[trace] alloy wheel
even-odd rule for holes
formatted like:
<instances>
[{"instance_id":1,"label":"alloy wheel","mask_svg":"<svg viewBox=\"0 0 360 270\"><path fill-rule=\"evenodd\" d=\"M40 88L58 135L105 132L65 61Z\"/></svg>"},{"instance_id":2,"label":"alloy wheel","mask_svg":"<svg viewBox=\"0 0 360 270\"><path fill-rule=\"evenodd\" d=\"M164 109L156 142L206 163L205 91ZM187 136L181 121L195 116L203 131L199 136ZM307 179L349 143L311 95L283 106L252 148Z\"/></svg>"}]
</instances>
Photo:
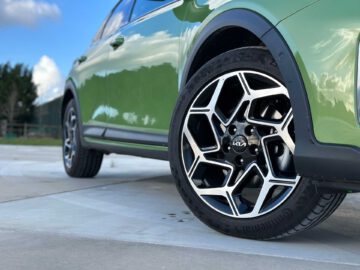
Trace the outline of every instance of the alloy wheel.
<instances>
[{"instance_id":1,"label":"alloy wheel","mask_svg":"<svg viewBox=\"0 0 360 270\"><path fill-rule=\"evenodd\" d=\"M301 179L295 171L293 156L295 149L295 139L293 114L287 89L276 79L266 74L249 70L228 73L221 76L205 87L197 96L188 110L182 127L181 151L184 170L193 189L200 198L215 211L234 218L253 218L269 213L281 205L292 193Z\"/></svg>"},{"instance_id":2,"label":"alloy wheel","mask_svg":"<svg viewBox=\"0 0 360 270\"><path fill-rule=\"evenodd\" d=\"M77 151L77 144L76 140L77 126L77 120L76 111L72 108L71 108L65 117L66 117L64 124L64 144L63 146L65 166L70 169L73 165L75 156Z\"/></svg>"}]
</instances>

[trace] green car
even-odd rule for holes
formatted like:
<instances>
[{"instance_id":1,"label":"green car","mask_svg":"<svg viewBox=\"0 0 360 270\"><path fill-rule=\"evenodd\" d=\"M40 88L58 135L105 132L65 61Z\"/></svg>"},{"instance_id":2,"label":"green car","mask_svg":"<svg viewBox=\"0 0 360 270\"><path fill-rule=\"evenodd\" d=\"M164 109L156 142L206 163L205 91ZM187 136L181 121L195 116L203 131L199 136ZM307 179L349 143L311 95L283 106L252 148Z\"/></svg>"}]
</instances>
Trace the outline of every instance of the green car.
<instances>
[{"instance_id":1,"label":"green car","mask_svg":"<svg viewBox=\"0 0 360 270\"><path fill-rule=\"evenodd\" d=\"M212 228L225 234L252 239L278 239L309 229L323 221L335 211L347 193L360 191L360 73L359 62L360 4L358 0L296 0L123 0L118 2L96 35L88 51L75 62L66 85L62 109L63 131L63 159L67 174L72 177L94 177L99 172L104 154L115 153L169 160L176 185L184 201L198 218Z\"/></svg>"}]
</instances>

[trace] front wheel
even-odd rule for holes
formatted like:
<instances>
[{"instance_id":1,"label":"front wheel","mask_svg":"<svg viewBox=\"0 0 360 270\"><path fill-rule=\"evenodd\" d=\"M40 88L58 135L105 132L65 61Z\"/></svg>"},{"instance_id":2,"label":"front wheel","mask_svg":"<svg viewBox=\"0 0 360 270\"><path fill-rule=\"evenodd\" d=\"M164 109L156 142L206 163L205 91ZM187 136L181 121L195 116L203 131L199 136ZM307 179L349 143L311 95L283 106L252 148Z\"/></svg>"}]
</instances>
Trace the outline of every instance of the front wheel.
<instances>
[{"instance_id":1,"label":"front wheel","mask_svg":"<svg viewBox=\"0 0 360 270\"><path fill-rule=\"evenodd\" d=\"M337 208L344 198L345 194L320 194L310 182L297 174L294 164L295 138L293 113L287 88L283 85L280 73L274 60L269 52L263 48L254 47L233 50L216 57L200 69L192 78L180 95L173 117L170 135L170 159L172 171L179 191L186 203L196 216L209 226L223 233L246 238L259 239L281 238L312 227L324 220Z\"/></svg>"}]
</instances>

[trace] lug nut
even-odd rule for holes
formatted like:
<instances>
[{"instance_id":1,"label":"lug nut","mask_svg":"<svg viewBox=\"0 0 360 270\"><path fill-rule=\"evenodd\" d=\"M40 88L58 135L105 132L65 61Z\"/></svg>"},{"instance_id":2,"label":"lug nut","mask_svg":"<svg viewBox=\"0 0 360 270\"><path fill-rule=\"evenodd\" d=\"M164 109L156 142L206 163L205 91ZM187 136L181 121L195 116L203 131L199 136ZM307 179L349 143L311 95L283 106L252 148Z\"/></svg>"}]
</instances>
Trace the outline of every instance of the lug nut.
<instances>
[{"instance_id":1,"label":"lug nut","mask_svg":"<svg viewBox=\"0 0 360 270\"><path fill-rule=\"evenodd\" d=\"M237 127L235 125L231 125L233 126L230 126L229 131L230 135L235 135L237 131Z\"/></svg>"},{"instance_id":2,"label":"lug nut","mask_svg":"<svg viewBox=\"0 0 360 270\"><path fill-rule=\"evenodd\" d=\"M254 156L258 155L260 151L260 148L259 150L258 145L254 145L256 144L250 146L250 153Z\"/></svg>"},{"instance_id":3,"label":"lug nut","mask_svg":"<svg viewBox=\"0 0 360 270\"><path fill-rule=\"evenodd\" d=\"M255 134L256 132L255 133L255 128L252 126L250 125L246 127L245 132L248 136L251 136Z\"/></svg>"},{"instance_id":4,"label":"lug nut","mask_svg":"<svg viewBox=\"0 0 360 270\"><path fill-rule=\"evenodd\" d=\"M236 157L235 161L237 166L242 167L244 165L245 161L242 156L237 156L239 157Z\"/></svg>"}]
</instances>

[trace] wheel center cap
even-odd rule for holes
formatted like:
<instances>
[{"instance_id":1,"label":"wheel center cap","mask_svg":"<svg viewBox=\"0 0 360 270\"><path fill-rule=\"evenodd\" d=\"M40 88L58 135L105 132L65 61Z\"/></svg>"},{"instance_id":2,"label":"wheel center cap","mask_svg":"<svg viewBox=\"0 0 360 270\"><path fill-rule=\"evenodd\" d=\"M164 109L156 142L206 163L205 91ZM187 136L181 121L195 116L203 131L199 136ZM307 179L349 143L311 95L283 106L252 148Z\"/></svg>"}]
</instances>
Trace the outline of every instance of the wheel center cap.
<instances>
[{"instance_id":1,"label":"wheel center cap","mask_svg":"<svg viewBox=\"0 0 360 270\"><path fill-rule=\"evenodd\" d=\"M248 147L248 143L247 139L243 136L239 135L232 140L231 145L232 148L235 152L240 153L244 152L247 148Z\"/></svg>"}]
</instances>

